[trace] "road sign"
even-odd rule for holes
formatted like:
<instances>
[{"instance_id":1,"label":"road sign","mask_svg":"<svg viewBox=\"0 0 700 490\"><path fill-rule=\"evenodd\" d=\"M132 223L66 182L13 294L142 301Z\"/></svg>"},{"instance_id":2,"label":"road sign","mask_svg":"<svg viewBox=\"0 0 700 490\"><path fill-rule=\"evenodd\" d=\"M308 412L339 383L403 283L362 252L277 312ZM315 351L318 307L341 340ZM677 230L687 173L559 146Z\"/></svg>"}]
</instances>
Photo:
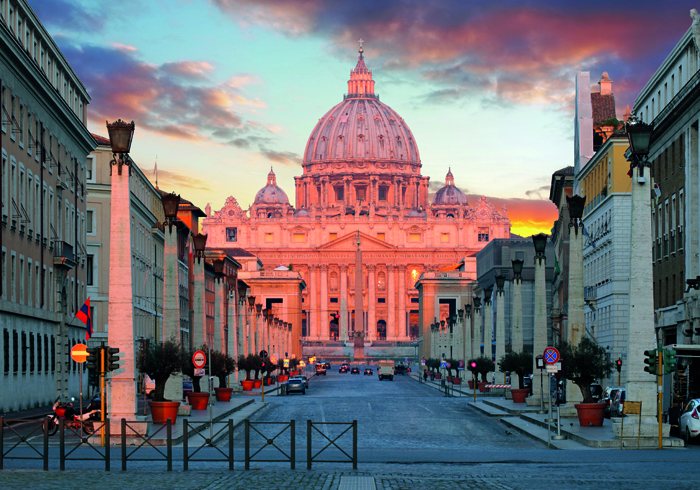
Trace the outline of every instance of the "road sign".
<instances>
[{"instance_id":1,"label":"road sign","mask_svg":"<svg viewBox=\"0 0 700 490\"><path fill-rule=\"evenodd\" d=\"M270 361L274 364L276 364L278 360L276 356L272 356L270 359Z\"/></svg>"},{"instance_id":2,"label":"road sign","mask_svg":"<svg viewBox=\"0 0 700 490\"><path fill-rule=\"evenodd\" d=\"M440 366L441 369L445 369L447 366L445 365L447 365L446 361L442 360L444 361L441 361Z\"/></svg>"},{"instance_id":3,"label":"road sign","mask_svg":"<svg viewBox=\"0 0 700 490\"><path fill-rule=\"evenodd\" d=\"M450 369L451 367L451 363L447 362L445 362L445 367L446 369Z\"/></svg>"},{"instance_id":4,"label":"road sign","mask_svg":"<svg viewBox=\"0 0 700 490\"><path fill-rule=\"evenodd\" d=\"M426 364L426 359L424 358L422 359L421 360L421 365L425 366Z\"/></svg>"},{"instance_id":5,"label":"road sign","mask_svg":"<svg viewBox=\"0 0 700 490\"><path fill-rule=\"evenodd\" d=\"M556 364L548 364L547 363L546 368L547 373L556 373L558 372L558 368Z\"/></svg>"},{"instance_id":6,"label":"road sign","mask_svg":"<svg viewBox=\"0 0 700 490\"><path fill-rule=\"evenodd\" d=\"M286 357L283 361L283 367L288 368L289 366L289 359L287 358Z\"/></svg>"},{"instance_id":7,"label":"road sign","mask_svg":"<svg viewBox=\"0 0 700 490\"><path fill-rule=\"evenodd\" d=\"M268 352L265 350L261 350L259 354L260 357L264 359L268 357Z\"/></svg>"},{"instance_id":8,"label":"road sign","mask_svg":"<svg viewBox=\"0 0 700 490\"><path fill-rule=\"evenodd\" d=\"M539 369L544 369L544 360L542 355L538 355L537 357L536 355L536 367Z\"/></svg>"},{"instance_id":9,"label":"road sign","mask_svg":"<svg viewBox=\"0 0 700 490\"><path fill-rule=\"evenodd\" d=\"M547 347L544 352L543 356L546 364L556 364L560 359L560 354L558 350L554 347Z\"/></svg>"},{"instance_id":10,"label":"road sign","mask_svg":"<svg viewBox=\"0 0 700 490\"><path fill-rule=\"evenodd\" d=\"M206 356L204 352L200 350L199 350L194 353L193 357L193 361L194 367L199 369L204 368L204 367L206 363Z\"/></svg>"},{"instance_id":11,"label":"road sign","mask_svg":"<svg viewBox=\"0 0 700 490\"><path fill-rule=\"evenodd\" d=\"M300 361L299 363L299 367L305 367L306 365L307 364L303 361Z\"/></svg>"},{"instance_id":12,"label":"road sign","mask_svg":"<svg viewBox=\"0 0 700 490\"><path fill-rule=\"evenodd\" d=\"M310 357L309 359L309 363L311 364L315 363L316 359L315 357Z\"/></svg>"},{"instance_id":13,"label":"road sign","mask_svg":"<svg viewBox=\"0 0 700 490\"><path fill-rule=\"evenodd\" d=\"M458 363L458 370L464 370L464 362L463 360L459 360Z\"/></svg>"},{"instance_id":14,"label":"road sign","mask_svg":"<svg viewBox=\"0 0 700 490\"><path fill-rule=\"evenodd\" d=\"M75 362L79 363L83 363L86 361L88 354L87 350L87 346L83 344L77 344L71 348L71 357Z\"/></svg>"},{"instance_id":15,"label":"road sign","mask_svg":"<svg viewBox=\"0 0 700 490\"><path fill-rule=\"evenodd\" d=\"M197 377L201 377L205 376L205 371L202 367L201 369L194 369L194 376Z\"/></svg>"}]
</instances>

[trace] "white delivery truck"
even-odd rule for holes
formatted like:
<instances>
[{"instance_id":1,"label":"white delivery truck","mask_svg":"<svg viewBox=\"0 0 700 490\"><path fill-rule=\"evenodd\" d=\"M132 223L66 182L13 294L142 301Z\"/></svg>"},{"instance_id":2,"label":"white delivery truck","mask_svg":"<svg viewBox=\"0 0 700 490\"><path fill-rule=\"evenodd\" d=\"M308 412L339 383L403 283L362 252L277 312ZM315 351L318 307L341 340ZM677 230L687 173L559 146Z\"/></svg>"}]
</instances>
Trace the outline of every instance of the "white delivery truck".
<instances>
[{"instance_id":1,"label":"white delivery truck","mask_svg":"<svg viewBox=\"0 0 700 490\"><path fill-rule=\"evenodd\" d=\"M393 360L380 360L378 370L379 380L388 379L393 381L394 371L394 366L395 364Z\"/></svg>"}]
</instances>

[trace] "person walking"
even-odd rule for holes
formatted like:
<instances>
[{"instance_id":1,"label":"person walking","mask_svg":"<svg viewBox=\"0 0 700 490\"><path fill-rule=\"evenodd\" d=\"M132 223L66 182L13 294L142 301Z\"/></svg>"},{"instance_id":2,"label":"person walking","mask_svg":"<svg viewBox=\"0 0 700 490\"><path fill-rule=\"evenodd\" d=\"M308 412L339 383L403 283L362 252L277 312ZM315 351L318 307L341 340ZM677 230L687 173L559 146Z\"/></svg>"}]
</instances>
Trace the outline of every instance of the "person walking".
<instances>
[{"instance_id":1,"label":"person walking","mask_svg":"<svg viewBox=\"0 0 700 490\"><path fill-rule=\"evenodd\" d=\"M427 369L425 369L423 373L424 382L427 382L428 372L427 374Z\"/></svg>"}]
</instances>

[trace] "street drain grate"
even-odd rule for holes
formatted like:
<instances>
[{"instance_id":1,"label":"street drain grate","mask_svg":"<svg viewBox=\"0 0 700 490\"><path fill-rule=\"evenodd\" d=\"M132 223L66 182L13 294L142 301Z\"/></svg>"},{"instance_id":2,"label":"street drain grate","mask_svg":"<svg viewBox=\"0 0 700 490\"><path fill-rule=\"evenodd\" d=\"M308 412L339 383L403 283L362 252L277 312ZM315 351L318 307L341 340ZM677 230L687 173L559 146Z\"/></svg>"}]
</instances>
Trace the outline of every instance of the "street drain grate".
<instances>
[{"instance_id":1,"label":"street drain grate","mask_svg":"<svg viewBox=\"0 0 700 490\"><path fill-rule=\"evenodd\" d=\"M340 486L339 484L338 490L376 490L375 480L374 477L354 476L341 476Z\"/></svg>"}]
</instances>

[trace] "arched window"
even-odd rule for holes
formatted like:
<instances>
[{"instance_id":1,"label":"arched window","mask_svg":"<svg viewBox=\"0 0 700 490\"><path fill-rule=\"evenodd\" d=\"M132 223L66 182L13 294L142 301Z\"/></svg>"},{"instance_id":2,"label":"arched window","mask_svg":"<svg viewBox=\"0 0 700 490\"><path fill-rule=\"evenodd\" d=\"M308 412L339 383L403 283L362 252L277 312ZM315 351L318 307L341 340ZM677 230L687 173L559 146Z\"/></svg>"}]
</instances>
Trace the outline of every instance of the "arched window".
<instances>
[{"instance_id":1,"label":"arched window","mask_svg":"<svg viewBox=\"0 0 700 490\"><path fill-rule=\"evenodd\" d=\"M337 272L332 272L330 275L330 290L333 291L337 291L338 289L338 276Z\"/></svg>"},{"instance_id":2,"label":"arched window","mask_svg":"<svg viewBox=\"0 0 700 490\"><path fill-rule=\"evenodd\" d=\"M377 288L382 291L386 289L386 276L384 272L379 272L377 278Z\"/></svg>"}]
</instances>

